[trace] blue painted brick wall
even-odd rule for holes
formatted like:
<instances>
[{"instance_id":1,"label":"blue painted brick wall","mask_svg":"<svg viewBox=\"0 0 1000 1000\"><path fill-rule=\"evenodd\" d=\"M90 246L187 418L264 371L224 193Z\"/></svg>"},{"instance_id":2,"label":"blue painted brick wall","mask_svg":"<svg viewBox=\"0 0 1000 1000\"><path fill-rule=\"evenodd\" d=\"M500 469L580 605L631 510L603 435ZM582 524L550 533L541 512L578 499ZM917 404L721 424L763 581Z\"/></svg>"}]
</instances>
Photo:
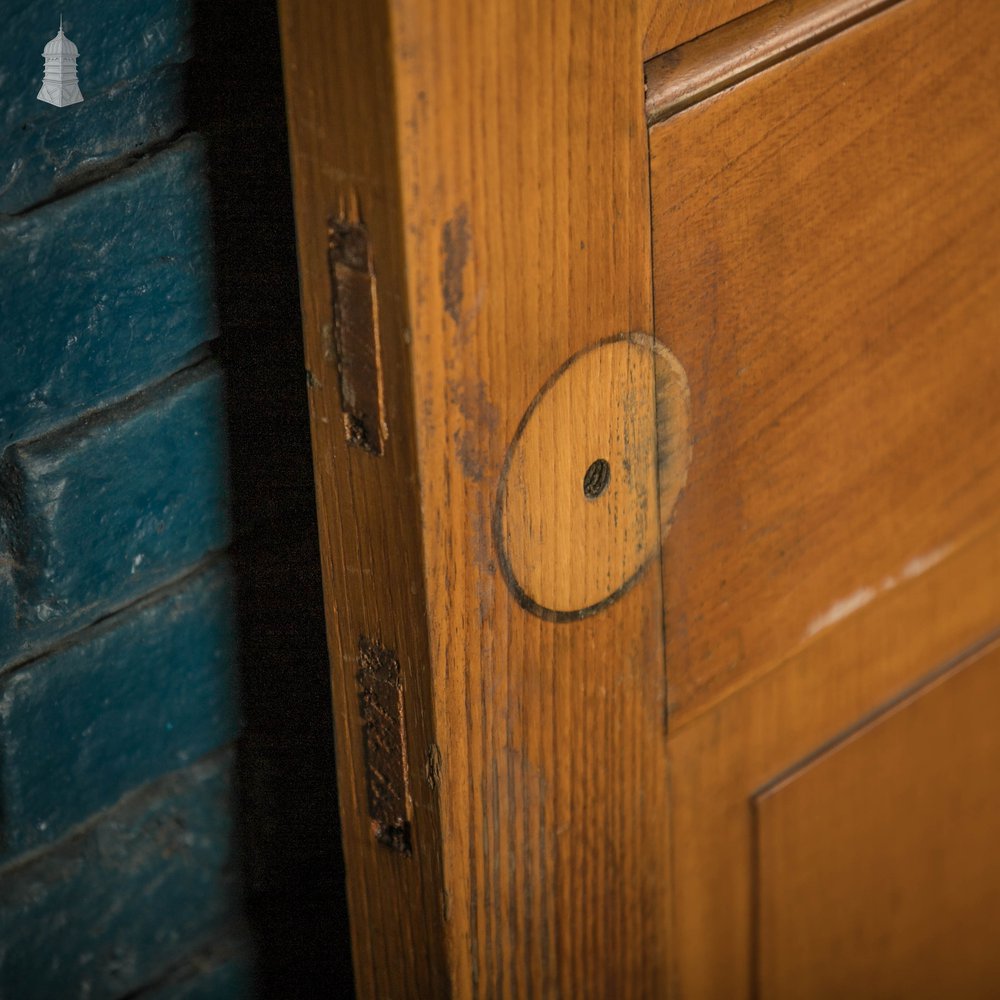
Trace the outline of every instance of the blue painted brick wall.
<instances>
[{"instance_id":1,"label":"blue painted brick wall","mask_svg":"<svg viewBox=\"0 0 1000 1000\"><path fill-rule=\"evenodd\" d=\"M215 332L208 205L201 142L190 137L107 180L0 225L0 330L4 331L5 347L0 373L0 445L36 435L87 410L110 403L188 364Z\"/></svg>"},{"instance_id":2,"label":"blue painted brick wall","mask_svg":"<svg viewBox=\"0 0 1000 1000\"><path fill-rule=\"evenodd\" d=\"M191 0L104 0L64 10L66 34L78 45L82 104L59 109L37 101L44 46L58 27L59 8L40 0L10 0L0 20L0 998L239 997L252 995L254 975L235 816L232 743L240 730L235 586L226 551L231 537L225 378L210 347L218 332L211 205L204 139L192 130L187 113L193 7Z\"/></svg>"},{"instance_id":3,"label":"blue painted brick wall","mask_svg":"<svg viewBox=\"0 0 1000 1000\"><path fill-rule=\"evenodd\" d=\"M245 951L230 954L224 940L220 947L218 942L213 942L213 946L204 953L192 957L179 976L175 976L142 992L142 1000L239 1000L256 994L256 985L253 956Z\"/></svg>"},{"instance_id":4,"label":"blue painted brick wall","mask_svg":"<svg viewBox=\"0 0 1000 1000\"><path fill-rule=\"evenodd\" d=\"M224 417L221 380L212 362L206 362L176 375L148 391L33 440L8 446L0 463L0 527L8 552L6 615L0 621L0 653L15 655L132 599L183 571L207 552L224 547L229 542Z\"/></svg>"},{"instance_id":5,"label":"blue painted brick wall","mask_svg":"<svg viewBox=\"0 0 1000 1000\"><path fill-rule=\"evenodd\" d=\"M36 100L42 67L41 50L57 29L58 7L32 0L6 0L0 36L0 134L4 142L4 163L0 165L0 214L12 214L87 180L112 164L161 144L185 129L184 75L191 53L192 0L104 0L65 10L65 31L79 47L78 74L85 101L66 110Z\"/></svg>"},{"instance_id":6,"label":"blue painted brick wall","mask_svg":"<svg viewBox=\"0 0 1000 1000\"><path fill-rule=\"evenodd\" d=\"M115 803L126 792L153 777L184 766L235 737L238 729L235 686L232 582L226 565L217 562L59 644L55 649L0 677L0 815L4 816L0 860L57 839L88 816Z\"/></svg>"},{"instance_id":7,"label":"blue painted brick wall","mask_svg":"<svg viewBox=\"0 0 1000 1000\"><path fill-rule=\"evenodd\" d=\"M231 756L224 752L129 795L115 810L44 852L0 869L0 995L11 1000L54 1000L75 997L97 1000L121 997L146 983L189 951L193 942L202 945L239 916L238 866L231 852Z\"/></svg>"},{"instance_id":8,"label":"blue painted brick wall","mask_svg":"<svg viewBox=\"0 0 1000 1000\"><path fill-rule=\"evenodd\" d=\"M168 64L137 80L128 80L93 96L88 95L78 112L69 116L57 116L50 112L23 124L7 138L8 168L0 183L0 215L14 215L60 192L82 184L116 162L132 158L180 133L185 125L182 97L185 67Z\"/></svg>"}]
</instances>

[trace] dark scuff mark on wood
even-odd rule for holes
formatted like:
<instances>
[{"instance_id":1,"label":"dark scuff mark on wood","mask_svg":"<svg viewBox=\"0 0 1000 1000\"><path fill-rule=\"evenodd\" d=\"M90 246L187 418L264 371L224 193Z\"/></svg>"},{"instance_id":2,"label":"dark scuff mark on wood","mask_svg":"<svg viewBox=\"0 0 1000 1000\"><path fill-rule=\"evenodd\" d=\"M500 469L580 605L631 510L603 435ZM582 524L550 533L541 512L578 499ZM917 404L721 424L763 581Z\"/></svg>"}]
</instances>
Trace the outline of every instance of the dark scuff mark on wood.
<instances>
[{"instance_id":1,"label":"dark scuff mark on wood","mask_svg":"<svg viewBox=\"0 0 1000 1000\"><path fill-rule=\"evenodd\" d=\"M376 286L371 251L367 229L357 218L356 208L353 212L332 216L328 224L328 257L331 285L333 323L325 342L326 360L337 363L346 438L349 443L376 455L381 455L388 430L385 426Z\"/></svg>"},{"instance_id":2,"label":"dark scuff mark on wood","mask_svg":"<svg viewBox=\"0 0 1000 1000\"><path fill-rule=\"evenodd\" d=\"M482 482L491 470L490 447L491 438L499 425L499 410L490 400L486 386L481 380L448 380L448 400L457 407L463 419L463 428L455 433L457 456L465 476L473 482Z\"/></svg>"},{"instance_id":3,"label":"dark scuff mark on wood","mask_svg":"<svg viewBox=\"0 0 1000 1000\"><path fill-rule=\"evenodd\" d=\"M373 835L380 844L407 856L412 854L408 777L401 674L397 654L376 641L361 636L359 640L359 668L356 678L363 731L367 797Z\"/></svg>"},{"instance_id":4,"label":"dark scuff mark on wood","mask_svg":"<svg viewBox=\"0 0 1000 1000\"><path fill-rule=\"evenodd\" d=\"M454 217L446 222L442 229L442 293L445 309L456 325L460 325L463 299L463 272L468 260L469 250L471 241L468 220L467 205L461 204Z\"/></svg>"}]
</instances>

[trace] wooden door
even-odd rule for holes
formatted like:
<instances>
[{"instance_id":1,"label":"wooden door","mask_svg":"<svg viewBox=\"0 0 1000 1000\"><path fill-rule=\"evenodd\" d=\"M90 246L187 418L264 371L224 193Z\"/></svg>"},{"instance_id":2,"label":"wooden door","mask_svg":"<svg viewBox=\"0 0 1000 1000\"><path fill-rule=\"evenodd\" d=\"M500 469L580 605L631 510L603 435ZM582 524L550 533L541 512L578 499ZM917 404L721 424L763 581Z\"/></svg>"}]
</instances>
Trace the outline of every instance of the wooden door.
<instances>
[{"instance_id":1,"label":"wooden door","mask_svg":"<svg viewBox=\"0 0 1000 1000\"><path fill-rule=\"evenodd\" d=\"M1000 916L1000 737L990 718L1000 683L1000 199L995 161L1000 150L1000 7L992 0L755 0L584 2L379 0L368 4L284 0L282 24L341 795L356 974L362 996L764 997L997 995L1000 971L992 930Z\"/></svg>"}]
</instances>

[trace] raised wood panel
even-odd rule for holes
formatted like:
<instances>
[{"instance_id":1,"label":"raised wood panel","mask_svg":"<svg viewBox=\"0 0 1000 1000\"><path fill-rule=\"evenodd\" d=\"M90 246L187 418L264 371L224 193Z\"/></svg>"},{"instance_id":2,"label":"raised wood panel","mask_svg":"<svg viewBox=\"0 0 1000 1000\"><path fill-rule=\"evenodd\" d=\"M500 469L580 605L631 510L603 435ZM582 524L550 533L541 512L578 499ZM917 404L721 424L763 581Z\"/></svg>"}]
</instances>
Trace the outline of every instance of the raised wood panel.
<instances>
[{"instance_id":1,"label":"raised wood panel","mask_svg":"<svg viewBox=\"0 0 1000 1000\"><path fill-rule=\"evenodd\" d=\"M662 557L671 720L677 725L773 666L812 638L940 560L986 523L1000 503L1000 268L1000 186L995 182L1000 129L994 98L1000 87L1000 6L991 0L972 0L957 7L928 0L907 0L651 128L655 333L686 368L691 390L692 462Z\"/></svg>"},{"instance_id":2,"label":"raised wood panel","mask_svg":"<svg viewBox=\"0 0 1000 1000\"><path fill-rule=\"evenodd\" d=\"M755 797L759 996L774 1000L808 997L820 1000L849 996L925 998L993 998L1000 987L1000 959L996 931L1000 918L1000 729L995 722L1000 696L1000 644L996 644L949 671Z\"/></svg>"},{"instance_id":3,"label":"raised wood panel","mask_svg":"<svg viewBox=\"0 0 1000 1000\"><path fill-rule=\"evenodd\" d=\"M737 1000L751 996L754 979L754 887L752 798L766 783L845 731L855 726L877 707L898 698L914 681L959 658L1000 623L1000 524L956 549L941 562L886 592L833 627L818 634L782 666L672 732L670 739L671 798L669 820L672 849L673 934L671 951L672 979L677 996Z\"/></svg>"}]
</instances>

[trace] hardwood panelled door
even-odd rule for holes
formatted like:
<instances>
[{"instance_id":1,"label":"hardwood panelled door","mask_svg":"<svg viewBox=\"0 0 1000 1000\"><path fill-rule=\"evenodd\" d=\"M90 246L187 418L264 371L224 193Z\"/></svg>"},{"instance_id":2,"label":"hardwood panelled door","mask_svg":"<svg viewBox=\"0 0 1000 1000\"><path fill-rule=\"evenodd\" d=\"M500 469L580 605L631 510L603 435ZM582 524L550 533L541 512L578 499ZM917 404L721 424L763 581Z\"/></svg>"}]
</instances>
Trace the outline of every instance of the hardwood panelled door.
<instances>
[{"instance_id":1,"label":"hardwood panelled door","mask_svg":"<svg viewBox=\"0 0 1000 1000\"><path fill-rule=\"evenodd\" d=\"M281 16L343 826L356 979L362 997L998 997L1000 992L1000 726L1000 344L1000 5L994 0L336 0L282 0Z\"/></svg>"}]
</instances>

